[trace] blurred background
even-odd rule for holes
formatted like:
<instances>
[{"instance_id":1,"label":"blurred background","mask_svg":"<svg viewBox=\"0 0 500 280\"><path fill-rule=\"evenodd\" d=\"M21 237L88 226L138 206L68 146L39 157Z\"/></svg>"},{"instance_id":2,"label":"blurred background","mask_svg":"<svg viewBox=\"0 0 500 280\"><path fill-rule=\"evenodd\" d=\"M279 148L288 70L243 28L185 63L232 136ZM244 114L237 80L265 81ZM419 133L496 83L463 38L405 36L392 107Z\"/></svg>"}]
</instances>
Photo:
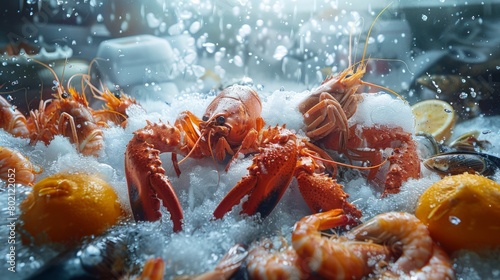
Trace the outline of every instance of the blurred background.
<instances>
[{"instance_id":1,"label":"blurred background","mask_svg":"<svg viewBox=\"0 0 500 280\"><path fill-rule=\"evenodd\" d=\"M9 100L25 113L37 105L41 97L46 98L53 93L54 78L51 72L36 61L47 64L63 79L79 73L90 73L95 82L116 91L123 90L139 99L156 98L194 92L213 92L233 83L249 83L271 91L283 88L300 91L317 86L327 76L343 70L364 58L368 60L368 71L363 80L393 89L412 102L430 98L438 98L451 101L463 120L482 114L497 114L498 110L491 101L497 99L500 82L500 20L497 15L500 11L500 1L463 1L441 0L391 1L261 0L207 0L177 1L155 0L82 0L78 1L46 0L23 0L19 1L3 1L0 5L0 82L2 94L9 94ZM369 35L370 26L379 15Z\"/></svg>"}]
</instances>

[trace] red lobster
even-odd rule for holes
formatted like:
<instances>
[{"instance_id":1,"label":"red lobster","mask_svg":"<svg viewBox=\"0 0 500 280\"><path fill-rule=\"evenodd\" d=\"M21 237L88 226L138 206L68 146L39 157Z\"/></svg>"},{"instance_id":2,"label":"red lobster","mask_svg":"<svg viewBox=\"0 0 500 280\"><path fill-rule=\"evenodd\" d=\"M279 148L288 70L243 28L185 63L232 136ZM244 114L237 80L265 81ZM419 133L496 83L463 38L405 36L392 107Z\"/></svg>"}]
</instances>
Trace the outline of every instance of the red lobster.
<instances>
[{"instance_id":1,"label":"red lobster","mask_svg":"<svg viewBox=\"0 0 500 280\"><path fill-rule=\"evenodd\" d=\"M261 116L262 106L258 94L249 87L235 85L225 89L211 102L201 120L188 111L182 112L173 125L161 123L155 124L148 122L145 127L136 131L126 150L125 157L125 168L132 211L136 220L156 220L160 218L160 200L170 213L174 226L174 232L182 229L183 212L172 185L166 176L158 154L171 151L176 173L180 174L176 154L197 158L212 156L222 161L227 155L237 156L240 152L244 154L257 153L253 159L253 164L248 168L249 172L224 198L214 211L214 217L221 218L246 195L250 195L248 201L244 203L242 212L252 215L258 212L264 217L270 213L278 202L294 176L297 178L301 192L312 211L317 212L341 207L355 218L359 218L362 213L346 200L347 195L336 181L323 174L324 166L321 160L315 160L327 154L282 126L263 128L264 122Z\"/></svg>"}]
</instances>

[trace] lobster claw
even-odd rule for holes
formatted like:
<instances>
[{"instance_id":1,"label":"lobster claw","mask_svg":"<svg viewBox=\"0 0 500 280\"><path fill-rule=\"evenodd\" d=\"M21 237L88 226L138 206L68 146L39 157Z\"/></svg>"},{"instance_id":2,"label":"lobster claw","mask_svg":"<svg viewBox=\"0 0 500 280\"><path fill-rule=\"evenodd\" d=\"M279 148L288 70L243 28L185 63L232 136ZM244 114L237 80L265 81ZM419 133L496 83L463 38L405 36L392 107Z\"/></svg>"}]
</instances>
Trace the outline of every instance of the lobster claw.
<instances>
[{"instance_id":1,"label":"lobster claw","mask_svg":"<svg viewBox=\"0 0 500 280\"><path fill-rule=\"evenodd\" d=\"M173 224L173 230L177 232L182 230L183 211L176 195L170 182L166 176L162 174L156 173L138 177L147 177L145 178L138 178L133 176L127 175L128 188L131 207L135 221L155 221L161 218L160 205L160 200L170 213Z\"/></svg>"},{"instance_id":2,"label":"lobster claw","mask_svg":"<svg viewBox=\"0 0 500 280\"><path fill-rule=\"evenodd\" d=\"M321 156L305 147L301 139L297 139L296 135L283 127L274 127L263 131L265 136L258 154L254 156L252 165L248 168L249 174L241 179L227 194L216 208L213 214L216 219L222 218L233 206L237 205L244 196L248 195L248 200L242 205L242 213L253 215L259 212L263 219L273 210L288 187L294 176L297 180L301 194L313 213L341 208L348 214L353 224L357 223L357 219L361 216L361 212L353 205L347 201L348 195L343 191L343 187L323 172L325 166L321 166L311 157L311 153L319 157Z\"/></svg>"},{"instance_id":3,"label":"lobster claw","mask_svg":"<svg viewBox=\"0 0 500 280\"><path fill-rule=\"evenodd\" d=\"M292 180L297 159L297 153L295 139L287 137L275 137L273 140L269 139L269 143L260 149L260 153L254 156L252 165L248 168L249 174L241 179L226 195L214 211L213 214L216 219L222 218L234 206L239 204L241 199L246 195L249 195L248 199L243 205L242 213L252 215L259 213L263 219L271 212L278 203ZM272 128L270 134L282 132L280 128Z\"/></svg>"},{"instance_id":4,"label":"lobster claw","mask_svg":"<svg viewBox=\"0 0 500 280\"><path fill-rule=\"evenodd\" d=\"M160 205L160 200L170 213L173 224L173 229L176 233L182 229L183 211L171 183L166 176L159 156L160 152L165 152L169 150L169 145L174 146L177 144L177 140L169 140L166 138L176 139L180 138L176 129L165 124L149 124L143 129L136 131L134 136L127 146L125 154L125 170L129 194L129 198L135 221L155 221L161 218Z\"/></svg>"}]
</instances>

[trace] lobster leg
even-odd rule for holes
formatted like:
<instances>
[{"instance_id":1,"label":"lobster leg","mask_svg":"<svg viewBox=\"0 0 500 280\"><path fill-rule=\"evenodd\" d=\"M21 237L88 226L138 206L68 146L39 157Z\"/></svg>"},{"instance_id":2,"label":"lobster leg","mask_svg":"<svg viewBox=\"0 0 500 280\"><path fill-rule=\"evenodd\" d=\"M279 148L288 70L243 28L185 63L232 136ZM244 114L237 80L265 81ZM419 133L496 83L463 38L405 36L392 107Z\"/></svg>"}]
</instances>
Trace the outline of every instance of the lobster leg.
<instances>
[{"instance_id":1,"label":"lobster leg","mask_svg":"<svg viewBox=\"0 0 500 280\"><path fill-rule=\"evenodd\" d=\"M384 126L372 127L363 129L363 136L369 147L377 149L393 148L393 154L387 159L390 163L388 172L386 176L384 191L382 197L386 196L389 194L398 193L401 186L404 182L411 178L419 178L420 174L420 160L417 151L417 147L410 133L406 132L400 127L391 128ZM375 165L377 162L373 162Z\"/></svg>"},{"instance_id":2,"label":"lobster leg","mask_svg":"<svg viewBox=\"0 0 500 280\"><path fill-rule=\"evenodd\" d=\"M345 213L355 220L354 222L361 217L361 211L359 210L352 204L347 201L349 195L343 191L343 186L339 184L333 179L325 174L320 174L312 172L306 168L298 167L295 175L298 182L299 189L305 201L313 213L328 211L334 209L343 209Z\"/></svg>"}]
</instances>

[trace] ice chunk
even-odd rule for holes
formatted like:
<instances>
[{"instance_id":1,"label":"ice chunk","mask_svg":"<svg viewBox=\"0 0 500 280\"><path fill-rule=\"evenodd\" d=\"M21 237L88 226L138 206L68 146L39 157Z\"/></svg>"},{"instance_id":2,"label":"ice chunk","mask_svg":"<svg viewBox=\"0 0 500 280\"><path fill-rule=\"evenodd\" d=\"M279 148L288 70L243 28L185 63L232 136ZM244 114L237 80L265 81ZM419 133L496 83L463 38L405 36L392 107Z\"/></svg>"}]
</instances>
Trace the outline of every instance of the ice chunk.
<instances>
[{"instance_id":1,"label":"ice chunk","mask_svg":"<svg viewBox=\"0 0 500 280\"><path fill-rule=\"evenodd\" d=\"M387 93L366 93L361 95L364 97L362 102L358 104L357 111L349 120L350 125L357 123L367 126L381 125L394 126L401 126L406 132L415 133L414 117L410 105L406 102Z\"/></svg>"}]
</instances>

